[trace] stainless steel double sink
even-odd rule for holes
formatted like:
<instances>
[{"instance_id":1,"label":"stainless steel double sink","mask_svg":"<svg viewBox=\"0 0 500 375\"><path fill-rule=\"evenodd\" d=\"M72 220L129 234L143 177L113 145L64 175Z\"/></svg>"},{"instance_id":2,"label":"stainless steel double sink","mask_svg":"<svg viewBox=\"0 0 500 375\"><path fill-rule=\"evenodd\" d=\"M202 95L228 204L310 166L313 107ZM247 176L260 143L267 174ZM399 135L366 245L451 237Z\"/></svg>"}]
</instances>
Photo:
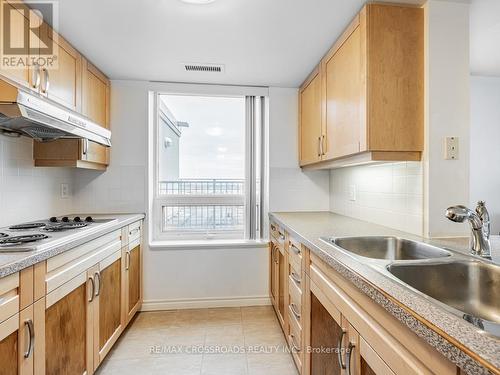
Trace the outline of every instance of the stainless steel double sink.
<instances>
[{"instance_id":1,"label":"stainless steel double sink","mask_svg":"<svg viewBox=\"0 0 500 375\"><path fill-rule=\"evenodd\" d=\"M374 236L363 237L321 238L325 242L354 257L359 257L372 266L388 276L396 280L402 285L411 289L420 294L430 298L435 303L473 324L477 327L500 338L500 266L475 257L444 249L426 243L394 237Z\"/></svg>"}]
</instances>

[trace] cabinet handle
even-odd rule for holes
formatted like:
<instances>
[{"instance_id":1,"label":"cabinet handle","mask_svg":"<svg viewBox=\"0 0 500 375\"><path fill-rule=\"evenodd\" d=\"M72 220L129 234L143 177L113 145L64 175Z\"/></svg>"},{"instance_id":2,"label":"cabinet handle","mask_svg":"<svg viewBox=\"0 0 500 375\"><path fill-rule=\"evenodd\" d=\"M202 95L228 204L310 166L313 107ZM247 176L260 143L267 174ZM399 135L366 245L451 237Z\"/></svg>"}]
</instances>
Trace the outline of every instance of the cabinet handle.
<instances>
[{"instance_id":1,"label":"cabinet handle","mask_svg":"<svg viewBox=\"0 0 500 375\"><path fill-rule=\"evenodd\" d=\"M82 150L83 155L87 155L88 151L88 139L83 139L83 152Z\"/></svg>"},{"instance_id":2,"label":"cabinet handle","mask_svg":"<svg viewBox=\"0 0 500 375\"><path fill-rule=\"evenodd\" d=\"M129 270L130 262L130 252L128 251L126 252L125 263L125 269L128 270Z\"/></svg>"},{"instance_id":3,"label":"cabinet handle","mask_svg":"<svg viewBox=\"0 0 500 375\"><path fill-rule=\"evenodd\" d=\"M33 322L30 318L24 322L24 323L28 330L29 338L28 346L27 350L24 354L24 358L29 358L31 355L33 351L35 342L34 331Z\"/></svg>"},{"instance_id":4,"label":"cabinet handle","mask_svg":"<svg viewBox=\"0 0 500 375\"><path fill-rule=\"evenodd\" d=\"M296 273L292 271L292 274L291 272L290 276L294 282L298 284L299 285L301 284L301 280L300 276L296 274Z\"/></svg>"},{"instance_id":5,"label":"cabinet handle","mask_svg":"<svg viewBox=\"0 0 500 375\"><path fill-rule=\"evenodd\" d=\"M325 135L322 135L321 138L321 153L322 155L326 155L326 145L325 141L326 139Z\"/></svg>"},{"instance_id":6,"label":"cabinet handle","mask_svg":"<svg viewBox=\"0 0 500 375\"><path fill-rule=\"evenodd\" d=\"M338 353L337 351L338 357L338 361L342 369L346 369L346 365L343 363L342 356L342 345L343 339L346 333L346 331L343 327L339 338L338 345Z\"/></svg>"},{"instance_id":7,"label":"cabinet handle","mask_svg":"<svg viewBox=\"0 0 500 375\"><path fill-rule=\"evenodd\" d=\"M298 256L299 255L301 254L301 250L292 243L290 241L290 246L291 250L295 252Z\"/></svg>"},{"instance_id":8,"label":"cabinet handle","mask_svg":"<svg viewBox=\"0 0 500 375\"><path fill-rule=\"evenodd\" d=\"M94 277L95 278L98 280L97 287L96 285L95 295L96 297L100 295L100 293L102 286L101 281L100 272L95 272Z\"/></svg>"},{"instance_id":9,"label":"cabinet handle","mask_svg":"<svg viewBox=\"0 0 500 375\"><path fill-rule=\"evenodd\" d=\"M49 91L50 83L49 78L49 74L47 69L45 68L43 68L42 71L43 72L45 77L44 82L44 86L43 84L41 90L43 94L47 93Z\"/></svg>"},{"instance_id":10,"label":"cabinet handle","mask_svg":"<svg viewBox=\"0 0 500 375\"><path fill-rule=\"evenodd\" d=\"M138 228L136 228L130 231L129 232L129 236L131 236L136 233L140 231L140 229Z\"/></svg>"},{"instance_id":11,"label":"cabinet handle","mask_svg":"<svg viewBox=\"0 0 500 375\"><path fill-rule=\"evenodd\" d=\"M292 351L299 352L300 352L300 348L295 344L295 336L292 334L289 335L290 344Z\"/></svg>"},{"instance_id":12,"label":"cabinet handle","mask_svg":"<svg viewBox=\"0 0 500 375\"><path fill-rule=\"evenodd\" d=\"M276 228L274 224L271 224L270 226L272 231L276 231Z\"/></svg>"},{"instance_id":13,"label":"cabinet handle","mask_svg":"<svg viewBox=\"0 0 500 375\"><path fill-rule=\"evenodd\" d=\"M32 88L37 89L40 85L40 79L41 81L40 74L40 68L38 64L36 63L35 62L33 66L32 77Z\"/></svg>"},{"instance_id":14,"label":"cabinet handle","mask_svg":"<svg viewBox=\"0 0 500 375\"><path fill-rule=\"evenodd\" d=\"M350 341L346 355L346 371L347 375L351 375L351 359L352 355L351 355L354 350L355 346L356 345L351 342Z\"/></svg>"},{"instance_id":15,"label":"cabinet handle","mask_svg":"<svg viewBox=\"0 0 500 375\"><path fill-rule=\"evenodd\" d=\"M321 146L321 137L318 137L318 157L321 157L322 153Z\"/></svg>"},{"instance_id":16,"label":"cabinet handle","mask_svg":"<svg viewBox=\"0 0 500 375\"><path fill-rule=\"evenodd\" d=\"M92 287L90 296L88 300L88 302L92 302L94 298L95 290L95 283L93 278L89 276L88 281L92 282L91 283L91 287Z\"/></svg>"},{"instance_id":17,"label":"cabinet handle","mask_svg":"<svg viewBox=\"0 0 500 375\"><path fill-rule=\"evenodd\" d=\"M290 304L290 309L297 319L298 320L300 320L301 316L300 312L298 310L297 306L293 303Z\"/></svg>"},{"instance_id":18,"label":"cabinet handle","mask_svg":"<svg viewBox=\"0 0 500 375\"><path fill-rule=\"evenodd\" d=\"M285 239L285 235L279 231L278 230L279 238L280 240L284 241Z\"/></svg>"}]
</instances>

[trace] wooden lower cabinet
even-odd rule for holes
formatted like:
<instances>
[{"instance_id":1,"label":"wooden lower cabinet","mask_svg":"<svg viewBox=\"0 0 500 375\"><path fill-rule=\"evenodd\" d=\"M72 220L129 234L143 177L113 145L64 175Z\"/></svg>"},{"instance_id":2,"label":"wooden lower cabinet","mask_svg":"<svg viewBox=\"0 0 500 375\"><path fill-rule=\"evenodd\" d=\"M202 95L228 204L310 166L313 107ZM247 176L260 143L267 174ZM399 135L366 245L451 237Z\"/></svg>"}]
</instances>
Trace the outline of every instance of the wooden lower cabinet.
<instances>
[{"instance_id":1,"label":"wooden lower cabinet","mask_svg":"<svg viewBox=\"0 0 500 375\"><path fill-rule=\"evenodd\" d=\"M96 289L93 305L93 357L94 369L96 369L103 360L119 337L122 330L121 309L122 305L121 301L122 297L121 288L121 252L119 251L100 262L98 270L94 272L95 287Z\"/></svg>"},{"instance_id":2,"label":"wooden lower cabinet","mask_svg":"<svg viewBox=\"0 0 500 375\"><path fill-rule=\"evenodd\" d=\"M273 237L271 241L271 286L270 291L271 299L281 325L286 333L285 325L288 306L287 300L288 288L287 280L288 276L287 267L288 269L288 259L284 247Z\"/></svg>"},{"instance_id":3,"label":"wooden lower cabinet","mask_svg":"<svg viewBox=\"0 0 500 375\"><path fill-rule=\"evenodd\" d=\"M123 301L124 307L124 316L123 318L126 324L131 320L140 307L142 302L142 274L141 270L142 266L142 253L140 239L138 239L130 243L127 247L123 249L122 256L122 261L124 264L124 278L123 282L124 288L124 297Z\"/></svg>"},{"instance_id":4,"label":"wooden lower cabinet","mask_svg":"<svg viewBox=\"0 0 500 375\"><path fill-rule=\"evenodd\" d=\"M47 303L45 315L45 374L91 374L93 370L93 361L91 348L92 344L92 326L88 324L92 318L92 302L95 289L93 279L87 277L87 273L83 273L51 293L47 297Z\"/></svg>"}]
</instances>

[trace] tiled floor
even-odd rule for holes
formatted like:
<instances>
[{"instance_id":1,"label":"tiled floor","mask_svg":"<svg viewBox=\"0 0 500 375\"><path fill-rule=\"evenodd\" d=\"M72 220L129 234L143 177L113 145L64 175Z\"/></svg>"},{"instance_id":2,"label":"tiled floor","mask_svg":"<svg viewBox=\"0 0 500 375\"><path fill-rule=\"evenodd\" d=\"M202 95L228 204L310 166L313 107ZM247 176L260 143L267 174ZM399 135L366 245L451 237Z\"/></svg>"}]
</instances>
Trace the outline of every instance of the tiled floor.
<instances>
[{"instance_id":1,"label":"tiled floor","mask_svg":"<svg viewBox=\"0 0 500 375\"><path fill-rule=\"evenodd\" d=\"M185 310L140 313L130 327L122 336L99 369L97 375L155 374L174 375L290 375L298 375L291 356L286 350L285 339L273 310L270 306L253 307Z\"/></svg>"}]
</instances>

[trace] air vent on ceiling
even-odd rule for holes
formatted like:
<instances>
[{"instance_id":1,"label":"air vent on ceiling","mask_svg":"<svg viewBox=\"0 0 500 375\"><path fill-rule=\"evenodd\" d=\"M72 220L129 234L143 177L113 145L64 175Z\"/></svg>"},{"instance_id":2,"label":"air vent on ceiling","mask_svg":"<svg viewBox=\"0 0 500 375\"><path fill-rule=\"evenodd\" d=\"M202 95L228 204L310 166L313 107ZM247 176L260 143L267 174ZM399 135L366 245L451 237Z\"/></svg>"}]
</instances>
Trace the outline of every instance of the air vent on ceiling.
<instances>
[{"instance_id":1,"label":"air vent on ceiling","mask_svg":"<svg viewBox=\"0 0 500 375\"><path fill-rule=\"evenodd\" d=\"M199 72L218 73L223 73L224 71L224 65L220 64L210 64L190 63L186 63L185 65L184 63L185 70L189 72Z\"/></svg>"}]
</instances>

